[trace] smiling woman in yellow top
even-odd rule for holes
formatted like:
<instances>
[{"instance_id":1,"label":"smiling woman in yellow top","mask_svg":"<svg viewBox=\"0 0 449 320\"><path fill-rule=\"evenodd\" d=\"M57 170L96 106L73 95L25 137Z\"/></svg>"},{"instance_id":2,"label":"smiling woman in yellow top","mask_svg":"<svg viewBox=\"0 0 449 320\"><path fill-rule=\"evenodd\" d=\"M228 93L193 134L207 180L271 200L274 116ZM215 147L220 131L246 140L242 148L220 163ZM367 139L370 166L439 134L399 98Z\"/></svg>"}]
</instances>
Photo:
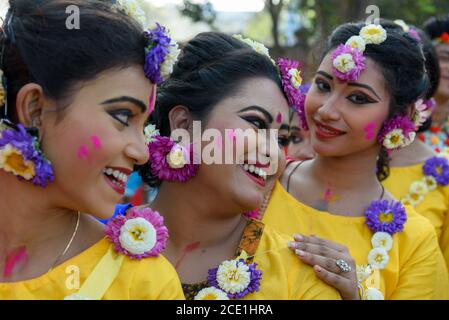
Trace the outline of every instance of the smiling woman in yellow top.
<instances>
[{"instance_id":1,"label":"smiling woman in yellow top","mask_svg":"<svg viewBox=\"0 0 449 320\"><path fill-rule=\"evenodd\" d=\"M444 299L449 295L449 282L446 268L432 225L410 207L405 207L386 191L379 181L387 175L388 164L385 160L387 152L408 144L413 140L415 127L407 115L417 100L426 92L427 84L423 53L418 43L406 33L382 23L382 25L346 24L338 27L331 35L328 45L305 102L305 115L311 134L312 145L317 155L313 160L291 164L284 173L282 181L289 193L278 183L274 190L263 219L265 223L286 234L300 233L302 237L296 237L295 249L301 260L326 269L327 280L332 276L340 282L346 281L347 276L356 272L362 299ZM340 244L332 247L323 240L309 242L310 234ZM354 260L340 258L345 246Z\"/></svg>"}]
</instances>

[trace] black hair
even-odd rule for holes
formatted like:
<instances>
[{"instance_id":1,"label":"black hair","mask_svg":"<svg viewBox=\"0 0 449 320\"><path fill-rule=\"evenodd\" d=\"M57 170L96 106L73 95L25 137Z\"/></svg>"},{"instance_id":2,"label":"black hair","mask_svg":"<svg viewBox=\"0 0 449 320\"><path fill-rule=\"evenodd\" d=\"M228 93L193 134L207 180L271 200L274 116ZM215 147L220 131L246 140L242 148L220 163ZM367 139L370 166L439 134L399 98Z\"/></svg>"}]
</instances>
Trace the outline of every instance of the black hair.
<instances>
[{"instance_id":1,"label":"black hair","mask_svg":"<svg viewBox=\"0 0 449 320\"><path fill-rule=\"evenodd\" d=\"M449 14L446 15L437 17L432 17L427 20L423 25L423 29L432 40L440 37L445 32L449 33Z\"/></svg>"},{"instance_id":2,"label":"black hair","mask_svg":"<svg viewBox=\"0 0 449 320\"><path fill-rule=\"evenodd\" d=\"M233 37L219 32L205 32L197 35L184 46L170 78L164 82L158 90L155 109L152 115L152 121L160 131L161 135L170 136L170 125L168 115L172 108L179 105L185 106L190 112L194 120L199 120L207 122L208 115L219 102L237 93L243 82L249 79L262 77L272 80L282 90L280 79L277 68L267 56L257 52L244 42ZM149 170L150 164L139 167L139 171L144 181L151 186L157 186L161 183L153 176Z\"/></svg>"},{"instance_id":3,"label":"black hair","mask_svg":"<svg viewBox=\"0 0 449 320\"><path fill-rule=\"evenodd\" d=\"M405 116L412 103L425 96L429 86L429 79L425 67L425 59L421 44L407 33L397 26L392 26L384 20L381 24L387 32L387 39L379 45L368 44L364 52L364 56L373 60L380 68L385 80L386 88L390 94L390 102L388 120L399 114ZM346 23L338 27L331 35L328 41L327 47L322 57L339 45L346 42L351 36L358 35L360 31L365 25L364 23ZM377 162L377 177L381 181L387 178L389 174L389 160L388 153L382 145Z\"/></svg>"},{"instance_id":4,"label":"black hair","mask_svg":"<svg viewBox=\"0 0 449 320\"><path fill-rule=\"evenodd\" d=\"M9 0L10 6L0 36L1 53L0 60L0 67L3 71L6 79L8 110L6 117L15 123L17 119L15 104L17 94L22 87L28 83L36 83L40 85L47 96L59 102L57 107L67 103L76 84L93 79L100 73L113 68L124 68L135 64L144 65L144 49L147 41L139 23L114 6L112 1L86 0ZM66 9L73 5L79 8L80 24L79 29L71 29L66 26L66 22L70 14L66 13Z\"/></svg>"}]
</instances>

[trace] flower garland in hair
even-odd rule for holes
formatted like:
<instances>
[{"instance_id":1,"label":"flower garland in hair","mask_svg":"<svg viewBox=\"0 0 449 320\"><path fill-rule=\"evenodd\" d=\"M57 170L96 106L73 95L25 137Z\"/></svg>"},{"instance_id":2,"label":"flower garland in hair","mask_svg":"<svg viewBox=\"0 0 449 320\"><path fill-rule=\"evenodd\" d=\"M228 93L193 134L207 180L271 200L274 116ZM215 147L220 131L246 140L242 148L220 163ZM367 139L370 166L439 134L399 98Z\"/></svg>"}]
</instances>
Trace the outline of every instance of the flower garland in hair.
<instances>
[{"instance_id":1,"label":"flower garland in hair","mask_svg":"<svg viewBox=\"0 0 449 320\"><path fill-rule=\"evenodd\" d=\"M398 115L391 119L385 122L379 134L377 139L379 144L384 146L388 150L396 150L407 146L411 144L414 140L416 136L416 127L415 123L406 116Z\"/></svg>"},{"instance_id":2,"label":"flower garland in hair","mask_svg":"<svg viewBox=\"0 0 449 320\"><path fill-rule=\"evenodd\" d=\"M199 168L199 165L193 163L193 148L192 144L187 148L173 140L169 137L161 136L154 126L150 125L145 129L145 138L148 145L150 172L161 180L185 182L188 181L191 177L195 176Z\"/></svg>"},{"instance_id":3,"label":"flower garland in hair","mask_svg":"<svg viewBox=\"0 0 449 320\"><path fill-rule=\"evenodd\" d=\"M0 168L15 175L20 179L31 181L35 185L45 187L49 183L54 181L54 174L52 166L49 160L47 160L40 150L38 139L30 134L26 130L21 124L15 125L5 120L1 120L0 129Z\"/></svg>"},{"instance_id":4,"label":"flower garland in hair","mask_svg":"<svg viewBox=\"0 0 449 320\"><path fill-rule=\"evenodd\" d=\"M262 278L262 271L257 269L258 263L247 263L244 258L240 258L224 261L217 267L209 269L208 274L208 282L210 287L204 288L195 296L194 300L218 300L241 299L250 293L259 291L260 287L260 282ZM247 253L243 251L241 256Z\"/></svg>"},{"instance_id":5,"label":"flower garland in hair","mask_svg":"<svg viewBox=\"0 0 449 320\"><path fill-rule=\"evenodd\" d=\"M6 99L6 91L3 85L3 72L0 68L0 107L3 107L5 105Z\"/></svg>"},{"instance_id":6,"label":"flower garland in hair","mask_svg":"<svg viewBox=\"0 0 449 320\"><path fill-rule=\"evenodd\" d=\"M414 108L414 114L412 120L415 125L417 131L421 127L431 115L434 110L436 105L434 99L430 99L425 101L422 99L420 99L415 103Z\"/></svg>"},{"instance_id":7,"label":"flower garland in hair","mask_svg":"<svg viewBox=\"0 0 449 320\"><path fill-rule=\"evenodd\" d=\"M422 40L416 28L411 27L402 20L400 19L398 19L394 21L394 23L402 27L403 31L407 33L418 42L421 42Z\"/></svg>"},{"instance_id":8,"label":"flower garland in hair","mask_svg":"<svg viewBox=\"0 0 449 320\"><path fill-rule=\"evenodd\" d=\"M308 127L306 119L304 106L305 102L305 95L301 89L302 80L301 73L299 69L299 61L292 60L287 58L278 58L277 63L281 78L282 87L286 95L290 106L298 113L301 123L302 129L308 130Z\"/></svg>"},{"instance_id":9,"label":"flower garland in hair","mask_svg":"<svg viewBox=\"0 0 449 320\"><path fill-rule=\"evenodd\" d=\"M148 40L148 44L145 49L145 60L144 71L147 78L152 82L158 85L167 79L173 71L173 68L178 58L180 51L176 42L170 38L169 34L166 28L157 23L155 28L146 30L144 34Z\"/></svg>"},{"instance_id":10,"label":"flower garland in hair","mask_svg":"<svg viewBox=\"0 0 449 320\"><path fill-rule=\"evenodd\" d=\"M362 266L357 266L357 274L359 285L366 287L365 294L362 298L369 300L384 300L383 294L376 288L367 287L366 281L371 275L374 270L381 270L385 268L389 261L389 257L388 253L391 249L393 245L393 240L392 236L396 233L403 231L405 222L407 221L407 217L405 209L401 202L384 200L378 200L371 202L369 207L365 210L366 224L373 233L374 233L371 240L372 248L367 257L368 265Z\"/></svg>"},{"instance_id":11,"label":"flower garland in hair","mask_svg":"<svg viewBox=\"0 0 449 320\"><path fill-rule=\"evenodd\" d=\"M113 6L124 12L124 13L138 21L143 25L145 24L146 20L145 13L137 3L133 0L115 0Z\"/></svg>"},{"instance_id":12,"label":"flower garland in hair","mask_svg":"<svg viewBox=\"0 0 449 320\"><path fill-rule=\"evenodd\" d=\"M116 252L127 255L132 259L139 259L150 257L156 257L165 249L168 237L168 230L164 224L164 218L158 212L148 208L133 207L128 211L127 215L118 215L107 223L106 228L106 234L108 238L113 245Z\"/></svg>"},{"instance_id":13,"label":"flower garland in hair","mask_svg":"<svg viewBox=\"0 0 449 320\"><path fill-rule=\"evenodd\" d=\"M381 25L371 24L362 28L358 35L353 36L348 39L345 44L340 44L332 54L333 73L341 80L346 81L353 81L357 80L361 73L365 68L365 58L363 55L367 44L382 44L387 38L387 32Z\"/></svg>"},{"instance_id":14,"label":"flower garland in hair","mask_svg":"<svg viewBox=\"0 0 449 320\"><path fill-rule=\"evenodd\" d=\"M268 48L266 48L266 46L259 42L253 40L249 38L245 38L241 35L240 34L236 34L232 37L243 42L248 45L255 51L260 54L267 56L274 65L275 61L270 56Z\"/></svg>"}]
</instances>

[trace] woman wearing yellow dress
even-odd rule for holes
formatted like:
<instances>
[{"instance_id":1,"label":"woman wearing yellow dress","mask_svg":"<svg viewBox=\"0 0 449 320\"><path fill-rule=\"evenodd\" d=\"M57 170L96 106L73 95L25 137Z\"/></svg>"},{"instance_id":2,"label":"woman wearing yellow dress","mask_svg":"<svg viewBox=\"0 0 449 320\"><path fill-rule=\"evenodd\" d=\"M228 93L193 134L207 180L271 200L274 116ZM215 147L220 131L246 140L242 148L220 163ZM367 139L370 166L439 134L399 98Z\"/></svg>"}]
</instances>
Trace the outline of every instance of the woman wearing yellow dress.
<instances>
[{"instance_id":1,"label":"woman wearing yellow dress","mask_svg":"<svg viewBox=\"0 0 449 320\"><path fill-rule=\"evenodd\" d=\"M165 243L167 231L160 216L152 211L134 210L127 216L108 224L106 237L103 225L94 218L104 219L110 216L123 194L125 182L134 165L146 163L148 156L143 130L161 68L159 63L145 63L145 58L150 59L161 46L159 39L167 36L159 29L151 30L144 34L140 25L125 13L125 8L94 0L16 0L12 1L0 34L1 52L0 67L1 71L0 110L1 116L0 147L0 261L0 300L11 299L182 299L182 289L175 270L166 259L159 254ZM72 10L72 18L68 19L67 9Z\"/></svg>"},{"instance_id":2,"label":"woman wearing yellow dress","mask_svg":"<svg viewBox=\"0 0 449 320\"><path fill-rule=\"evenodd\" d=\"M340 299L338 292L320 281L315 275L312 268L300 262L287 246L287 242L293 239L282 234L258 221L246 217L243 213L259 207L263 200L263 188L276 180L276 166L284 166L278 160L280 150L276 136L264 134L262 130L277 130L288 122L288 106L277 67L268 55L268 50L262 45L240 36L231 37L224 34L211 32L200 34L186 44L170 78L164 82L159 90L154 116L156 126L160 132L149 137L150 162L140 170L145 182L160 188L157 197L149 206L163 215L170 230L170 237L164 254L175 267L183 284L186 299ZM239 142L243 133L250 137L257 133L257 144ZM197 140L193 144L186 138L203 135L201 147L197 149ZM200 155L198 150L202 151L201 161L191 161ZM291 67L293 75L300 76L296 68ZM176 133L184 132L180 141ZM284 61L278 63L279 68L283 65Z\"/></svg>"},{"instance_id":3,"label":"woman wearing yellow dress","mask_svg":"<svg viewBox=\"0 0 449 320\"><path fill-rule=\"evenodd\" d=\"M279 183L275 187L263 219L265 223L284 233L297 235L291 245L301 260L312 265L323 280L339 289L345 299L357 283L362 299L445 299L449 292L448 275L433 226L409 206L405 207L385 190L377 178L387 174L386 151L411 143L414 137L415 126L408 116L414 103L424 95L427 89L428 81L424 65L424 56L417 41L404 32L379 25L343 24L333 32L305 103L306 124L310 128L312 144L317 155L313 160L297 163L288 167ZM346 259L348 250L353 259Z\"/></svg>"},{"instance_id":4,"label":"woman wearing yellow dress","mask_svg":"<svg viewBox=\"0 0 449 320\"><path fill-rule=\"evenodd\" d=\"M449 266L449 218L449 163L443 154L438 154L429 146L417 138L410 146L396 151L391 154L390 173L387 179L382 182L386 189L391 192L394 197L401 200L403 204L413 205L417 212L430 220L436 231L447 266ZM426 56L426 68L429 75L431 85L426 95L426 99L431 99L438 88L440 75L437 56L432 44L425 34L418 30L419 41L423 44L423 49ZM419 132L425 132L431 125L430 115L435 105L432 100L428 100L416 105L415 119ZM406 31L416 30L406 26Z\"/></svg>"}]
</instances>

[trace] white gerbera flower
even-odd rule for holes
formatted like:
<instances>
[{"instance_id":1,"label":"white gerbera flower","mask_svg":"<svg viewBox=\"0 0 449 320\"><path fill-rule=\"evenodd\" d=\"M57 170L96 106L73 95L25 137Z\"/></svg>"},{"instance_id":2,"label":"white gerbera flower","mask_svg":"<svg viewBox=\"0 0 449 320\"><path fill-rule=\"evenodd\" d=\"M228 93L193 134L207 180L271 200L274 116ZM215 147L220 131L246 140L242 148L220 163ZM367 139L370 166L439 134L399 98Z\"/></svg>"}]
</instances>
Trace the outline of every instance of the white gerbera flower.
<instances>
[{"instance_id":1,"label":"white gerbera flower","mask_svg":"<svg viewBox=\"0 0 449 320\"><path fill-rule=\"evenodd\" d=\"M362 28L359 35L363 38L366 44L380 44L383 42L387 39L387 32L381 25L371 24Z\"/></svg>"},{"instance_id":2,"label":"white gerbera flower","mask_svg":"<svg viewBox=\"0 0 449 320\"><path fill-rule=\"evenodd\" d=\"M198 292L198 293L194 298L194 300L229 300L229 298L225 292L217 288L213 287L207 287L209 288L205 288Z\"/></svg>"},{"instance_id":3,"label":"white gerbera flower","mask_svg":"<svg viewBox=\"0 0 449 320\"><path fill-rule=\"evenodd\" d=\"M364 52L366 45L365 41L362 37L358 36L351 36L347 41L345 44L350 46L354 49L358 49L359 51Z\"/></svg>"},{"instance_id":4,"label":"white gerbera flower","mask_svg":"<svg viewBox=\"0 0 449 320\"><path fill-rule=\"evenodd\" d=\"M81 295L78 293L74 293L76 294L69 295L65 297L64 296L64 300L94 300L86 296Z\"/></svg>"},{"instance_id":5,"label":"white gerbera flower","mask_svg":"<svg viewBox=\"0 0 449 320\"><path fill-rule=\"evenodd\" d=\"M217 273L217 281L221 289L226 292L232 294L236 293L241 292L247 288L250 283L250 276L251 276L248 265L244 263L233 260L227 260L222 263L218 268Z\"/></svg>"},{"instance_id":6,"label":"white gerbera flower","mask_svg":"<svg viewBox=\"0 0 449 320\"><path fill-rule=\"evenodd\" d=\"M264 55L268 57L273 64L275 64L275 62L271 57L269 53L269 49L264 45L263 44L248 38L244 38L243 36L239 34L236 34L232 37L243 42L250 46L250 47L258 53Z\"/></svg>"},{"instance_id":7,"label":"white gerbera flower","mask_svg":"<svg viewBox=\"0 0 449 320\"><path fill-rule=\"evenodd\" d=\"M333 66L339 71L343 73L346 73L350 71L355 67L355 63L351 54L347 53L343 54L341 54L336 57L333 61Z\"/></svg>"},{"instance_id":8,"label":"white gerbera flower","mask_svg":"<svg viewBox=\"0 0 449 320\"><path fill-rule=\"evenodd\" d=\"M402 129L394 129L389 132L388 132L383 140L383 144L385 148L390 149L394 149L402 147L404 144L405 138L404 138Z\"/></svg>"},{"instance_id":9,"label":"white gerbera flower","mask_svg":"<svg viewBox=\"0 0 449 320\"><path fill-rule=\"evenodd\" d=\"M154 227L150 222L145 219L141 217L131 219L127 220L120 229L120 233L119 240L122 247L132 254L143 254L151 250L155 245L157 241L157 235L156 231Z\"/></svg>"},{"instance_id":10,"label":"white gerbera flower","mask_svg":"<svg viewBox=\"0 0 449 320\"><path fill-rule=\"evenodd\" d=\"M392 239L391 235L385 232L376 232L372 237L371 241L373 248L381 248L388 252L392 247L393 243L393 239Z\"/></svg>"},{"instance_id":11,"label":"white gerbera flower","mask_svg":"<svg viewBox=\"0 0 449 320\"><path fill-rule=\"evenodd\" d=\"M418 203L411 198L409 194L407 194L403 199L402 197L401 202L403 205L416 206Z\"/></svg>"},{"instance_id":12,"label":"white gerbera flower","mask_svg":"<svg viewBox=\"0 0 449 320\"><path fill-rule=\"evenodd\" d=\"M165 57L163 64L162 62L160 73L162 78L165 80L170 76L173 71L173 68L177 61L179 54L180 54L180 50L176 41L172 40L171 41L168 48L169 52Z\"/></svg>"},{"instance_id":13,"label":"white gerbera flower","mask_svg":"<svg viewBox=\"0 0 449 320\"><path fill-rule=\"evenodd\" d=\"M373 271L370 265L357 265L356 267L356 271L358 282L361 283L365 282L371 275Z\"/></svg>"},{"instance_id":14,"label":"white gerbera flower","mask_svg":"<svg viewBox=\"0 0 449 320\"><path fill-rule=\"evenodd\" d=\"M387 264L388 264L389 258L388 254L386 250L382 248L374 248L369 252L368 257L368 262L373 269L384 269Z\"/></svg>"},{"instance_id":15,"label":"white gerbera flower","mask_svg":"<svg viewBox=\"0 0 449 320\"><path fill-rule=\"evenodd\" d=\"M117 0L117 5L129 16L137 20L143 27L146 23L146 18L145 13L139 5L133 0Z\"/></svg>"},{"instance_id":16,"label":"white gerbera flower","mask_svg":"<svg viewBox=\"0 0 449 320\"><path fill-rule=\"evenodd\" d=\"M419 194L424 195L428 192L428 189L426 183L422 181L414 181L410 186L410 190L409 188L410 193L415 193Z\"/></svg>"},{"instance_id":17,"label":"white gerbera flower","mask_svg":"<svg viewBox=\"0 0 449 320\"><path fill-rule=\"evenodd\" d=\"M432 176L425 176L422 178L422 182L425 183L428 190L429 191L435 190L436 189L438 184L437 183L436 179Z\"/></svg>"},{"instance_id":18,"label":"white gerbera flower","mask_svg":"<svg viewBox=\"0 0 449 320\"><path fill-rule=\"evenodd\" d=\"M155 141L155 137L159 135L160 135L160 133L158 129L156 129L156 126L152 124L150 124L145 127L144 132L146 143L149 143Z\"/></svg>"},{"instance_id":19,"label":"white gerbera flower","mask_svg":"<svg viewBox=\"0 0 449 320\"><path fill-rule=\"evenodd\" d=\"M375 288L370 287L366 289L365 296L365 300L384 300L384 296L381 291Z\"/></svg>"},{"instance_id":20,"label":"white gerbera flower","mask_svg":"<svg viewBox=\"0 0 449 320\"><path fill-rule=\"evenodd\" d=\"M413 192L409 192L409 194L408 194L410 198L414 204L414 206L418 205L420 203L424 200L424 196L421 194L420 194Z\"/></svg>"},{"instance_id":21,"label":"white gerbera flower","mask_svg":"<svg viewBox=\"0 0 449 320\"><path fill-rule=\"evenodd\" d=\"M295 89L299 89L302 83L302 78L298 69L290 69L288 72L291 76L290 80L291 84Z\"/></svg>"}]
</instances>

